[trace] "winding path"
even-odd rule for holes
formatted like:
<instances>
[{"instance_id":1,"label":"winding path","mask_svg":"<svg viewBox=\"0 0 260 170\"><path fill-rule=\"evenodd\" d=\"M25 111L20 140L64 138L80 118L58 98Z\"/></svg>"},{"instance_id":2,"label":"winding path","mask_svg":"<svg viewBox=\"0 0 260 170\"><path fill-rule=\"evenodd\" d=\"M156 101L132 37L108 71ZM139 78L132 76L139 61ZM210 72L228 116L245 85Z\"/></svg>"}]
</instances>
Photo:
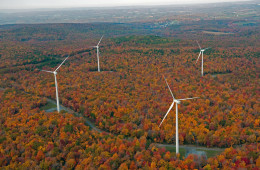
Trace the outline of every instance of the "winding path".
<instances>
[{"instance_id":1,"label":"winding path","mask_svg":"<svg viewBox=\"0 0 260 170\"><path fill-rule=\"evenodd\" d=\"M61 111L62 110L64 110L71 114L72 114L77 117L82 117L84 119L85 123L85 125L89 126L91 129L96 131L100 133L104 133L103 132L111 134L113 133L107 132L98 128L86 117L79 113L78 113L71 109L60 104ZM189 145L180 145L179 147L184 149L186 150L193 149L197 150L197 149L201 150L210 151L220 151L218 152L224 151L225 148L209 148L201 146ZM175 144L170 144L154 143L157 147L175 147ZM56 106L56 100L55 100L45 97L47 100L47 102L54 104ZM56 111L56 107L54 108L52 108L49 110ZM5 88L0 87L0 90L5 90ZM25 93L30 94L32 93L25 92ZM127 140L131 139L132 138L127 138ZM117 134L112 134L115 135Z\"/></svg>"},{"instance_id":2,"label":"winding path","mask_svg":"<svg viewBox=\"0 0 260 170\"><path fill-rule=\"evenodd\" d=\"M85 120L85 124L91 128L92 129L101 133L106 131L103 131L95 126L90 120L81 114L80 114L69 108L64 106L61 104L60 105L61 110L64 110L71 114L75 115L77 117L81 117ZM49 102L55 105L56 105L56 101L49 98L47 98L47 102ZM56 107L55 110L56 112Z\"/></svg>"}]
</instances>

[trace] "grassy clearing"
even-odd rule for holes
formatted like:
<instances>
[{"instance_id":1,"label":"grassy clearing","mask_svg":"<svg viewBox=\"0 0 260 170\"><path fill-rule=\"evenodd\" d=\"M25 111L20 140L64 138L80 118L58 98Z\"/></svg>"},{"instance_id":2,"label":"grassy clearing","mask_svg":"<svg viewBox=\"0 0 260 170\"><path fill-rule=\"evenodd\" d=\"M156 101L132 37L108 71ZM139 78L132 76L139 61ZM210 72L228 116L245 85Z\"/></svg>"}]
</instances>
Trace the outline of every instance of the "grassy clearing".
<instances>
[{"instance_id":1,"label":"grassy clearing","mask_svg":"<svg viewBox=\"0 0 260 170\"><path fill-rule=\"evenodd\" d=\"M206 154L208 158L217 156L218 155L222 153L224 151L218 150L209 150L199 149L195 149L198 151L204 151Z\"/></svg>"},{"instance_id":2,"label":"grassy clearing","mask_svg":"<svg viewBox=\"0 0 260 170\"><path fill-rule=\"evenodd\" d=\"M197 150L195 151L204 151L206 153L207 157L207 158L214 157L222 153L224 151L222 150L213 149L205 148L206 149L200 148L193 148ZM161 147L165 147L166 150L172 152L170 153L175 153L176 151L175 146L162 146L158 145L156 146L163 148ZM186 149L184 148L179 148L179 150L181 158L184 157L185 157L186 151Z\"/></svg>"},{"instance_id":3,"label":"grassy clearing","mask_svg":"<svg viewBox=\"0 0 260 170\"><path fill-rule=\"evenodd\" d=\"M42 110L47 110L52 108L56 108L56 105L50 102L47 102L47 104L39 108Z\"/></svg>"},{"instance_id":4,"label":"grassy clearing","mask_svg":"<svg viewBox=\"0 0 260 170\"><path fill-rule=\"evenodd\" d=\"M203 33L217 35L226 35L233 34L235 33L230 33L220 32L206 31L202 31Z\"/></svg>"},{"instance_id":5,"label":"grassy clearing","mask_svg":"<svg viewBox=\"0 0 260 170\"><path fill-rule=\"evenodd\" d=\"M166 150L171 152L172 154L172 152L175 153L176 153L176 148L173 146L165 146L165 148ZM186 151L184 148L179 148L180 157L183 158L181 157L185 157Z\"/></svg>"},{"instance_id":6,"label":"grassy clearing","mask_svg":"<svg viewBox=\"0 0 260 170\"><path fill-rule=\"evenodd\" d=\"M211 74L212 77L217 77L219 75L227 75L231 73L217 73L215 74Z\"/></svg>"}]
</instances>

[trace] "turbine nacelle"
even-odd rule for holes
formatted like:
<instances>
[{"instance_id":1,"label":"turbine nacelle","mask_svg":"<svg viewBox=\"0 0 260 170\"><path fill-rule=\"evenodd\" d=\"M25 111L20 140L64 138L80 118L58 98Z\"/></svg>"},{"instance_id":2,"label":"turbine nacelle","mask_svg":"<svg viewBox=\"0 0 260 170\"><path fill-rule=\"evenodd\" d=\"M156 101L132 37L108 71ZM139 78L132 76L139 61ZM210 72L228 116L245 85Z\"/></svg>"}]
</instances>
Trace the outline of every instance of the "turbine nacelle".
<instances>
[{"instance_id":1,"label":"turbine nacelle","mask_svg":"<svg viewBox=\"0 0 260 170\"><path fill-rule=\"evenodd\" d=\"M174 99L173 102L177 103L175 104L180 104L182 102L180 100L176 99Z\"/></svg>"},{"instance_id":2,"label":"turbine nacelle","mask_svg":"<svg viewBox=\"0 0 260 170\"><path fill-rule=\"evenodd\" d=\"M210 48L209 46L208 48L202 49L199 50L202 52L203 52Z\"/></svg>"},{"instance_id":3,"label":"turbine nacelle","mask_svg":"<svg viewBox=\"0 0 260 170\"><path fill-rule=\"evenodd\" d=\"M55 75L57 75L57 72L55 71L52 73Z\"/></svg>"}]
</instances>

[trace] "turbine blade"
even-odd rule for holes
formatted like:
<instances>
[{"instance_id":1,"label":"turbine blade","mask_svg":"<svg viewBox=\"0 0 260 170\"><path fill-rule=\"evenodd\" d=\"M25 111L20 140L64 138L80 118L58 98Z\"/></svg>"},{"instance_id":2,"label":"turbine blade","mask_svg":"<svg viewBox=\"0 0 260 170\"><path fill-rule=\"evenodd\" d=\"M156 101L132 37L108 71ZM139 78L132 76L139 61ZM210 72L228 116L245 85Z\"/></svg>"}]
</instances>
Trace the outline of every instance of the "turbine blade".
<instances>
[{"instance_id":1,"label":"turbine blade","mask_svg":"<svg viewBox=\"0 0 260 170\"><path fill-rule=\"evenodd\" d=\"M42 71L50 73L54 73L51 71L43 70L39 70Z\"/></svg>"},{"instance_id":2,"label":"turbine blade","mask_svg":"<svg viewBox=\"0 0 260 170\"><path fill-rule=\"evenodd\" d=\"M159 126L160 127L164 120L167 116L172 108L174 104L174 102L173 102L165 115Z\"/></svg>"},{"instance_id":3,"label":"turbine blade","mask_svg":"<svg viewBox=\"0 0 260 170\"><path fill-rule=\"evenodd\" d=\"M197 63L201 54L201 50L199 54L199 55L196 61L196 63Z\"/></svg>"},{"instance_id":4,"label":"turbine blade","mask_svg":"<svg viewBox=\"0 0 260 170\"><path fill-rule=\"evenodd\" d=\"M171 90L165 77L163 76L170 91L171 95L172 95L173 99L175 99L173 94Z\"/></svg>"},{"instance_id":5,"label":"turbine blade","mask_svg":"<svg viewBox=\"0 0 260 170\"><path fill-rule=\"evenodd\" d=\"M100 43L104 35L103 34L100 40L97 45L98 47Z\"/></svg>"},{"instance_id":6,"label":"turbine blade","mask_svg":"<svg viewBox=\"0 0 260 170\"><path fill-rule=\"evenodd\" d=\"M192 97L194 98L190 98L178 99L176 100L187 100L196 99L200 97Z\"/></svg>"},{"instance_id":7,"label":"turbine blade","mask_svg":"<svg viewBox=\"0 0 260 170\"><path fill-rule=\"evenodd\" d=\"M69 57L69 56L66 58L65 59L58 67L55 71L56 71L62 66L60 65L64 65L63 64Z\"/></svg>"},{"instance_id":8,"label":"turbine blade","mask_svg":"<svg viewBox=\"0 0 260 170\"><path fill-rule=\"evenodd\" d=\"M196 41L201 51L201 47L197 40Z\"/></svg>"},{"instance_id":9,"label":"turbine blade","mask_svg":"<svg viewBox=\"0 0 260 170\"><path fill-rule=\"evenodd\" d=\"M212 47L207 47L209 48L205 48L204 50L210 49Z\"/></svg>"}]
</instances>

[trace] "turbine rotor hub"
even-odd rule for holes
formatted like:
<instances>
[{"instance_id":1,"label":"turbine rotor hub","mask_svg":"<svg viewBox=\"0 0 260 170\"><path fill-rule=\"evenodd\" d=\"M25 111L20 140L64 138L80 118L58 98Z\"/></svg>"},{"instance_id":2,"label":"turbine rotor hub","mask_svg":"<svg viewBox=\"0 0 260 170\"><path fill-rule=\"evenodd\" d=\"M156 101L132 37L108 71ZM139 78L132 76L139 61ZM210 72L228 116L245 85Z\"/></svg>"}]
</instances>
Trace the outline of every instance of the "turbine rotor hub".
<instances>
[{"instance_id":1,"label":"turbine rotor hub","mask_svg":"<svg viewBox=\"0 0 260 170\"><path fill-rule=\"evenodd\" d=\"M53 75L57 75L57 72L56 71L52 72L55 74Z\"/></svg>"},{"instance_id":2,"label":"turbine rotor hub","mask_svg":"<svg viewBox=\"0 0 260 170\"><path fill-rule=\"evenodd\" d=\"M174 99L174 102L178 104L179 104L181 103L182 102L176 99Z\"/></svg>"}]
</instances>

